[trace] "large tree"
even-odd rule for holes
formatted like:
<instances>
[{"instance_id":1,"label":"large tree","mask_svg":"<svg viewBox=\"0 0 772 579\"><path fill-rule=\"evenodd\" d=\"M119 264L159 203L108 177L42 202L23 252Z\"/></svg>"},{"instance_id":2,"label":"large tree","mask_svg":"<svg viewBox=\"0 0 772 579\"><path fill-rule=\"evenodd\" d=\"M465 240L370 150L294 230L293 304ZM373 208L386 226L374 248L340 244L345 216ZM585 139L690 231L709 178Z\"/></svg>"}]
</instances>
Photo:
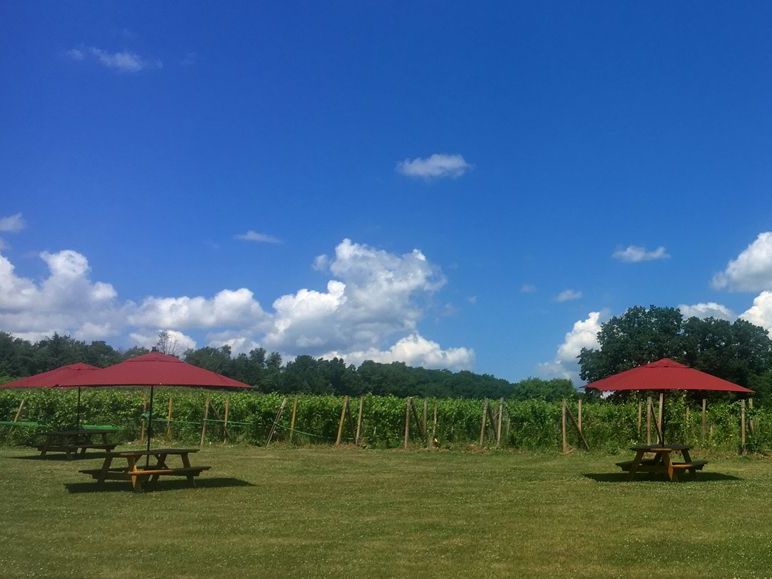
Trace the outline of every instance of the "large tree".
<instances>
[{"instance_id":1,"label":"large tree","mask_svg":"<svg viewBox=\"0 0 772 579\"><path fill-rule=\"evenodd\" d=\"M712 318L702 319L694 317L685 320L677 308L651 306L647 308L636 306L604 323L598 335L599 349L582 349L579 356L580 374L583 379L591 382L622 371L666 357L673 359L744 386L765 383L760 377L765 376L772 370L772 341L764 329L741 319L731 322Z\"/></svg>"}]
</instances>

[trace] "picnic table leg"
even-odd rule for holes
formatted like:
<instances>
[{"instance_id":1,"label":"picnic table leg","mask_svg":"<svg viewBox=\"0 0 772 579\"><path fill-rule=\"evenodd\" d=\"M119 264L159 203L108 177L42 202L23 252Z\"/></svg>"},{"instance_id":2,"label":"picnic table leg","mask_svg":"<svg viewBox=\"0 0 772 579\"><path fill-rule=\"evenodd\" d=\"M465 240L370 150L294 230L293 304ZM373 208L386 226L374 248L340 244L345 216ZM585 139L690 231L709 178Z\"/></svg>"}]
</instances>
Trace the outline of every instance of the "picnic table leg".
<instances>
[{"instance_id":1,"label":"picnic table leg","mask_svg":"<svg viewBox=\"0 0 772 579\"><path fill-rule=\"evenodd\" d=\"M191 468L191 464L187 453L184 453L180 455L182 460L184 468ZM192 487L196 488L195 476L190 473L187 476L187 478L190 483Z\"/></svg>"},{"instance_id":2,"label":"picnic table leg","mask_svg":"<svg viewBox=\"0 0 772 579\"><path fill-rule=\"evenodd\" d=\"M671 460L670 453L663 453L663 462L665 467L665 471L669 480L672 481L678 481L678 477L677 472L673 469Z\"/></svg>"},{"instance_id":3,"label":"picnic table leg","mask_svg":"<svg viewBox=\"0 0 772 579\"><path fill-rule=\"evenodd\" d=\"M156 455L157 462L154 468L157 469L166 469L168 468L166 464L166 459L168 455L165 453L161 453ZM154 474L150 480L150 484L155 484L158 480L160 476L159 474Z\"/></svg>"},{"instance_id":4,"label":"picnic table leg","mask_svg":"<svg viewBox=\"0 0 772 579\"><path fill-rule=\"evenodd\" d=\"M109 453L107 453L103 462L102 468L100 473L97 478L97 483L101 485L105 482L106 476L108 474L110 466L111 466L112 458Z\"/></svg>"},{"instance_id":5,"label":"picnic table leg","mask_svg":"<svg viewBox=\"0 0 772 579\"><path fill-rule=\"evenodd\" d=\"M642 461L644 455L644 451L638 450L629 471L629 478L633 479Z\"/></svg>"},{"instance_id":6,"label":"picnic table leg","mask_svg":"<svg viewBox=\"0 0 772 579\"><path fill-rule=\"evenodd\" d=\"M138 457L133 457L131 456L127 458L129 465L129 470L128 470L132 488L136 492L142 491L142 477L138 474L141 472L137 467Z\"/></svg>"}]
</instances>

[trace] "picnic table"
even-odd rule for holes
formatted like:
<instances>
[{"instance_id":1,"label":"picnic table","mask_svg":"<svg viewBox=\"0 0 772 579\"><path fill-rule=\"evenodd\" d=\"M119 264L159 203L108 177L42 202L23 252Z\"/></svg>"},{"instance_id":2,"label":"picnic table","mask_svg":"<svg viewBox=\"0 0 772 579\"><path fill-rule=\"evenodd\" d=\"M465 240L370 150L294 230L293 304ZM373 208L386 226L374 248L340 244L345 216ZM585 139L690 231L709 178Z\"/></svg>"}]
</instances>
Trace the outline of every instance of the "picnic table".
<instances>
[{"instance_id":1,"label":"picnic table","mask_svg":"<svg viewBox=\"0 0 772 579\"><path fill-rule=\"evenodd\" d=\"M188 455L199 451L195 448L163 448L150 450L133 450L113 452L107 452L101 468L80 470L81 473L91 475L100 485L107 480L128 480L135 491L141 491L146 483L150 485L156 483L161 476L185 476L191 485L195 487L195 477L212 467L208 466L192 466ZM182 467L171 467L166 463L170 456L179 457ZM127 462L126 466L112 466L115 459Z\"/></svg>"},{"instance_id":2,"label":"picnic table","mask_svg":"<svg viewBox=\"0 0 772 579\"><path fill-rule=\"evenodd\" d=\"M79 454L83 456L88 448L109 451L114 449L117 445L108 441L107 436L111 431L111 429L76 429L78 430L60 431L52 431L43 434L43 442L36 447L41 452L41 456L45 456L48 452L65 452L67 459L71 459L75 455Z\"/></svg>"},{"instance_id":3,"label":"picnic table","mask_svg":"<svg viewBox=\"0 0 772 579\"><path fill-rule=\"evenodd\" d=\"M694 475L697 470L701 470L707 462L701 460L693 461L689 453L690 447L678 444L655 444L631 447L636 454L633 460L615 463L623 470L628 471L631 479L639 472L665 474L669 481L679 481L679 473L686 472ZM673 453L680 453L682 461L673 461Z\"/></svg>"}]
</instances>

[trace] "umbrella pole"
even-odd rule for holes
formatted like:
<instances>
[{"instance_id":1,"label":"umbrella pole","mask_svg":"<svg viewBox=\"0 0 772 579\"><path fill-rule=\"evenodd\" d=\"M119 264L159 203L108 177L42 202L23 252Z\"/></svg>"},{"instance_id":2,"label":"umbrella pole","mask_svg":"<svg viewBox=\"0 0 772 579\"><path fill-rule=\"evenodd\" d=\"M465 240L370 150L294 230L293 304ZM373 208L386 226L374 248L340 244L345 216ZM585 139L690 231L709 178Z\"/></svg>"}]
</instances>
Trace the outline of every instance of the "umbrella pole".
<instances>
[{"instance_id":1,"label":"umbrella pole","mask_svg":"<svg viewBox=\"0 0 772 579\"><path fill-rule=\"evenodd\" d=\"M153 402L154 388L151 384L149 406L148 422L147 429L147 444L146 448L147 452L146 457L146 469L149 468L149 453L151 444L152 434L152 422Z\"/></svg>"}]
</instances>

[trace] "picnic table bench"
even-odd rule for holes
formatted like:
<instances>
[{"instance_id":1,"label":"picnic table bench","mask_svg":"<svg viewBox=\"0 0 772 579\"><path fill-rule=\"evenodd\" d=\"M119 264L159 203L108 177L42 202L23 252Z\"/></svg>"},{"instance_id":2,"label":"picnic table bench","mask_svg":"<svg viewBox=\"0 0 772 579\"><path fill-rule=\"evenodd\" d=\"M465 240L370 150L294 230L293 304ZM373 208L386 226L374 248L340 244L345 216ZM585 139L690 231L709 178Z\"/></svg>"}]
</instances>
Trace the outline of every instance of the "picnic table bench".
<instances>
[{"instance_id":1,"label":"picnic table bench","mask_svg":"<svg viewBox=\"0 0 772 579\"><path fill-rule=\"evenodd\" d=\"M82 457L88 449L96 449L110 451L114 449L117 445L108 441L107 436L111 431L110 429L92 429L88 430L80 429L81 430L61 431L56 431L48 432L43 434L43 442L36 447L41 452L41 456L45 456L48 452L66 452L66 459L70 459L79 453Z\"/></svg>"},{"instance_id":2,"label":"picnic table bench","mask_svg":"<svg viewBox=\"0 0 772 579\"><path fill-rule=\"evenodd\" d=\"M184 476L195 488L195 477L199 476L202 472L211 468L210 466L192 466L188 454L198 452L198 449L165 448L149 450L133 450L113 452L107 451L101 468L80 470L80 472L91 476L101 485L107 480L128 480L135 491L141 491L145 486L155 484L161 476ZM170 467L167 463L168 456L180 456L182 467ZM115 459L124 459L128 466L112 466ZM140 464L145 457L144 465Z\"/></svg>"},{"instance_id":3,"label":"picnic table bench","mask_svg":"<svg viewBox=\"0 0 772 579\"><path fill-rule=\"evenodd\" d=\"M670 481L679 481L679 473L687 472L694 476L697 470L701 470L708 462L703 460L692 460L688 445L668 444L662 445L656 444L632 447L632 450L636 452L635 459L616 463L621 469L627 471L632 479L638 472L665 474ZM672 453L680 453L683 460L676 463L672 458Z\"/></svg>"}]
</instances>

